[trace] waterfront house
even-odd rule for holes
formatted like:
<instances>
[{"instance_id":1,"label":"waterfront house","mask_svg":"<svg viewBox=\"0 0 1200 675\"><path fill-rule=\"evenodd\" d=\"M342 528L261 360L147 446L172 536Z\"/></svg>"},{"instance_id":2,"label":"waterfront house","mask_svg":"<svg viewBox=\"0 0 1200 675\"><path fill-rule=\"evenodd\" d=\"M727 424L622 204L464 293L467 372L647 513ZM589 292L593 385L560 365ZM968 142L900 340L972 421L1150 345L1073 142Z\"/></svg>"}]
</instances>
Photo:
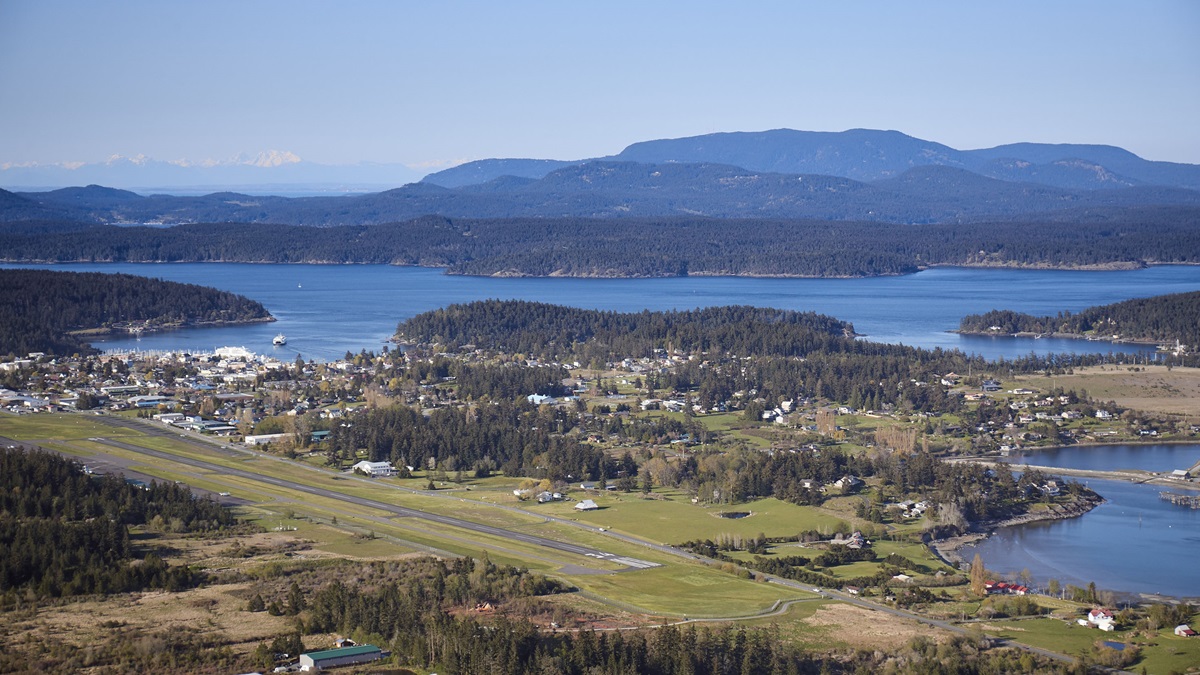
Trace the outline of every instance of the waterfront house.
<instances>
[{"instance_id":1,"label":"waterfront house","mask_svg":"<svg viewBox=\"0 0 1200 675\"><path fill-rule=\"evenodd\" d=\"M1029 588L1023 585L1006 583L1008 582L987 581L985 584L985 592L989 595L1027 595L1029 592Z\"/></svg>"}]
</instances>

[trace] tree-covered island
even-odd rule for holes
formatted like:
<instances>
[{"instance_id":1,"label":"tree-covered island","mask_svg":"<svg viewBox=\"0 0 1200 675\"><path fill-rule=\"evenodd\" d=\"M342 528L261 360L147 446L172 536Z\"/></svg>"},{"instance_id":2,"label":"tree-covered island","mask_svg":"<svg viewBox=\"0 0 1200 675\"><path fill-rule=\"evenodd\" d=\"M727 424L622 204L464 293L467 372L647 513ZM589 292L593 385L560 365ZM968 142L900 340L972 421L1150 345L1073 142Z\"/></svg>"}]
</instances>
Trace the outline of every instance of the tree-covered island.
<instances>
[{"instance_id":1,"label":"tree-covered island","mask_svg":"<svg viewBox=\"0 0 1200 675\"><path fill-rule=\"evenodd\" d=\"M119 331L138 332L190 326L232 324L275 320L260 303L236 294L207 287L123 274L63 272L44 270L10 269L0 271L0 354L26 354L32 352L67 354L92 350L86 343L87 336Z\"/></svg>"},{"instance_id":2,"label":"tree-covered island","mask_svg":"<svg viewBox=\"0 0 1200 675\"><path fill-rule=\"evenodd\" d=\"M1054 316L1037 316L1006 310L996 310L963 317L958 332L982 335L1051 335L1128 342L1156 343L1167 345L1179 354L1200 349L1200 291L1127 300L1112 304L1087 308L1077 313L1062 311Z\"/></svg>"}]
</instances>

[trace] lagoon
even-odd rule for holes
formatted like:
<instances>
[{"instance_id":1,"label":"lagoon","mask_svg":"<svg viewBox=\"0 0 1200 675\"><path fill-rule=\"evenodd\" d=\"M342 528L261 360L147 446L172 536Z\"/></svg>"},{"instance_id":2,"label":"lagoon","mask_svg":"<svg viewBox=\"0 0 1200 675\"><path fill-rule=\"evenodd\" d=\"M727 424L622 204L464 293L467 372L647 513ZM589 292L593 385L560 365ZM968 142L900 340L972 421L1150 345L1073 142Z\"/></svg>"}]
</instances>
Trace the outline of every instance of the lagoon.
<instances>
[{"instance_id":1,"label":"lagoon","mask_svg":"<svg viewBox=\"0 0 1200 675\"><path fill-rule=\"evenodd\" d=\"M1043 586L1050 578L1083 587L1094 581L1099 589L1200 599L1200 576L1197 565L1200 560L1200 511L1162 501L1157 494L1166 487L1108 480L1082 480L1107 501L1082 517L1003 528L987 539L959 551L969 561L977 552L988 569L1013 576L1028 568L1036 585ZM1200 459L1200 444L1077 446L1022 454L1014 462L1056 467L1101 470L1136 468L1160 472L1178 468L1189 468Z\"/></svg>"},{"instance_id":2,"label":"lagoon","mask_svg":"<svg viewBox=\"0 0 1200 675\"><path fill-rule=\"evenodd\" d=\"M218 263L103 263L1 266L134 274L211 286L257 299L278 319L277 323L161 332L140 337L114 336L93 343L102 350L209 350L230 344L292 360L298 355L306 359L331 360L362 350L380 351L400 320L450 304L490 298L532 300L595 309L626 311L681 309L734 304L818 312L851 322L869 340L929 348L958 349L992 359L1061 353L1153 353L1155 347L1079 340L965 336L951 333L963 315L1007 308L1042 315L1159 294L1200 290L1200 266L1159 266L1133 270L1087 271L934 268L910 275L853 279L792 279L728 277L687 277L652 279L503 278L446 275L441 269L379 265L325 265ZM287 346L272 348L270 339L280 331L289 337Z\"/></svg>"}]
</instances>

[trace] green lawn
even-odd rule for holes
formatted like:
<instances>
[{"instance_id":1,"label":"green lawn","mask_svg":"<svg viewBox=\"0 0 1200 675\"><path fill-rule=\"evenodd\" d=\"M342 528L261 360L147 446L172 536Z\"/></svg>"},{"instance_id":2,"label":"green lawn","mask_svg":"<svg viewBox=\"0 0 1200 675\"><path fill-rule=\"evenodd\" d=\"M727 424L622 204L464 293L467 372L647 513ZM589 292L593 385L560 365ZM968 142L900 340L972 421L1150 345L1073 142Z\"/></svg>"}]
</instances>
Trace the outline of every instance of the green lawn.
<instances>
[{"instance_id":1,"label":"green lawn","mask_svg":"<svg viewBox=\"0 0 1200 675\"><path fill-rule=\"evenodd\" d=\"M1200 637L1184 638L1173 635L1173 626L1159 630L1156 638L1143 648L1141 660L1131 669L1136 670L1144 667L1149 674L1180 672L1200 672ZM1194 617L1190 625L1194 627L1200 622L1200 615Z\"/></svg>"},{"instance_id":2,"label":"green lawn","mask_svg":"<svg viewBox=\"0 0 1200 675\"><path fill-rule=\"evenodd\" d=\"M678 543L695 539L715 538L722 533L749 537L762 533L768 536L796 536L800 531L825 528L831 531L838 526L841 520L816 508L790 504L773 498L732 506L704 506L693 504L682 494L674 493L670 499L644 499L639 492L627 493L610 493L589 496L602 508L596 511L584 512L575 511L573 502L561 502L528 507L533 512L544 512L560 517L570 518L600 527L610 528L658 543ZM726 511L750 511L753 515L739 519L722 518L715 514Z\"/></svg>"},{"instance_id":3,"label":"green lawn","mask_svg":"<svg viewBox=\"0 0 1200 675\"><path fill-rule=\"evenodd\" d=\"M1173 673L1196 672L1200 667L1200 638L1181 638L1173 635L1173 626L1160 629L1153 639L1147 640L1140 632L1127 629L1108 633L1080 626L1060 619L1046 618L1018 621L993 621L988 624L998 627L1000 631L988 630L990 634L1012 639L1019 642L1069 655L1091 654L1098 639L1139 645L1141 649L1141 658L1127 669L1138 672L1143 669L1151 675Z\"/></svg>"},{"instance_id":4,"label":"green lawn","mask_svg":"<svg viewBox=\"0 0 1200 675\"><path fill-rule=\"evenodd\" d=\"M893 553L897 554L930 569L932 573L940 569L949 571L953 570L940 560L923 544L912 542L904 542L881 540L873 541L873 547L881 559Z\"/></svg>"},{"instance_id":5,"label":"green lawn","mask_svg":"<svg viewBox=\"0 0 1200 675\"><path fill-rule=\"evenodd\" d=\"M65 440L82 439L95 436L118 437L141 436L138 432L104 424L91 417L80 415L46 414L13 415L0 412L0 435L19 440L49 439L56 440Z\"/></svg>"},{"instance_id":6,"label":"green lawn","mask_svg":"<svg viewBox=\"0 0 1200 675\"><path fill-rule=\"evenodd\" d=\"M774 585L745 580L715 569L697 565L673 566L608 575L572 576L572 581L583 590L655 614L695 617L721 617L753 614L767 610L778 600L800 597L804 594Z\"/></svg>"}]
</instances>

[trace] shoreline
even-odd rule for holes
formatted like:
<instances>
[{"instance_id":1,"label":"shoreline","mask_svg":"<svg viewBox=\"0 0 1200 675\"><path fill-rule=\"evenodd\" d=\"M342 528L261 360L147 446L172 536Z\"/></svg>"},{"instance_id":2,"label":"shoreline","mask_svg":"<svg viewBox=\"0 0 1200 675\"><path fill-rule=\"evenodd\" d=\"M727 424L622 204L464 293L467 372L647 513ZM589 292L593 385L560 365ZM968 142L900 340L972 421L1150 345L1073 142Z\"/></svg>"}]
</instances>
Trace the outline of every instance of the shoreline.
<instances>
[{"instance_id":1,"label":"shoreline","mask_svg":"<svg viewBox=\"0 0 1200 675\"><path fill-rule=\"evenodd\" d=\"M1097 272L1126 272L1153 267L1174 266L1200 266L1200 262L1121 261L1078 265L1002 263L947 262L916 264L903 271L881 271L856 275L764 273L737 273L721 270L705 270L647 275L614 273L562 274L555 272L540 274L511 268L468 273L453 270L455 263L412 263L404 262L323 260L319 259L291 261L203 259L169 260L97 260L93 258L70 260L0 258L0 265L29 266L47 266L86 264L142 264L153 265L205 264L364 266L370 265L440 269L448 276L507 278L632 279L664 279L694 277L767 279L834 279L853 280L908 276L935 269L976 269L1030 271ZM988 335L996 337L1009 337L1017 334L998 334L986 332L961 332L968 335ZM1027 338L1040 334L1028 333ZM1079 338L1089 340L1085 335ZM1151 344L1158 341L1146 341Z\"/></svg>"},{"instance_id":2,"label":"shoreline","mask_svg":"<svg viewBox=\"0 0 1200 675\"><path fill-rule=\"evenodd\" d=\"M1027 513L996 521L985 521L973 524L969 532L952 537L932 540L927 543L927 547L941 560L955 569L961 569L969 563L958 553L960 548L986 539L1002 528L1041 522L1070 519L1084 515L1107 501L1097 494L1094 498L1080 498L1069 504L1063 505L1053 504L1046 510L1034 513Z\"/></svg>"},{"instance_id":3,"label":"shoreline","mask_svg":"<svg viewBox=\"0 0 1200 675\"><path fill-rule=\"evenodd\" d=\"M132 327L137 329L132 331L130 327L99 327L67 331L65 335L82 338L127 334L167 332L178 330L214 327L223 327L276 322L278 319L272 315L249 319L225 321L201 321L151 325L140 327Z\"/></svg>"},{"instance_id":4,"label":"shoreline","mask_svg":"<svg viewBox=\"0 0 1200 675\"><path fill-rule=\"evenodd\" d=\"M1077 333L1055 332L1041 333L1026 331L1022 331L1011 333L988 331L967 330L955 329L947 332L965 336L980 337L1022 339L1038 339L1046 337L1054 339L1080 340L1090 342L1106 342L1112 344L1124 344L1150 346L1160 346L1164 341L1145 338L1100 338Z\"/></svg>"}]
</instances>

